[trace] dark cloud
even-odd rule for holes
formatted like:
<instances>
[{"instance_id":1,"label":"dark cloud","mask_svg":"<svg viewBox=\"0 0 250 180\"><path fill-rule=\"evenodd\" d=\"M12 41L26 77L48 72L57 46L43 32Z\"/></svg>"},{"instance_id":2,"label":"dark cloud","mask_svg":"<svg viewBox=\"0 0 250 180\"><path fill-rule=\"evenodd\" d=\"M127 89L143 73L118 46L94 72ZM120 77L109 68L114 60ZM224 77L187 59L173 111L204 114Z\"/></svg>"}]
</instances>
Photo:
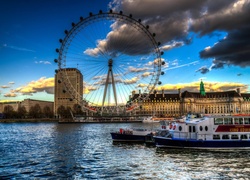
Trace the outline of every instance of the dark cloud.
<instances>
[{"instance_id":1,"label":"dark cloud","mask_svg":"<svg viewBox=\"0 0 250 180\"><path fill-rule=\"evenodd\" d=\"M131 13L135 19L142 19L144 24L148 24L150 27L150 31L156 33L156 40L162 43L162 47L167 45L175 41L180 41L186 44L190 43L192 39L188 38L190 32L194 32L199 36L221 34L218 32L227 32L227 37L221 40L210 49L206 49L200 52L200 58L211 58L215 59L210 69L222 68L226 65L233 65L245 67L250 65L250 32L250 1L246 0L216 0L216 2L213 0L159 0L138 0L134 1L128 0L120 0L122 1L113 0L112 7L117 11L123 10L122 11L127 14ZM209 71L201 68L200 72L207 72ZM169 50L167 47L165 50Z\"/></svg>"},{"instance_id":2,"label":"dark cloud","mask_svg":"<svg viewBox=\"0 0 250 180\"><path fill-rule=\"evenodd\" d=\"M195 72L201 72L199 73L205 74L209 72L210 71L209 68L208 68L205 66L204 66L200 68Z\"/></svg>"},{"instance_id":3,"label":"dark cloud","mask_svg":"<svg viewBox=\"0 0 250 180\"><path fill-rule=\"evenodd\" d=\"M224 66L225 65L237 65L235 66L245 67L250 66L250 24L249 26L245 27L235 30L233 30L229 32L227 37L216 44L212 47L211 48L207 48L204 50L200 52L200 57L203 58L216 58L213 62L215 68L220 68Z\"/></svg>"}]
</instances>

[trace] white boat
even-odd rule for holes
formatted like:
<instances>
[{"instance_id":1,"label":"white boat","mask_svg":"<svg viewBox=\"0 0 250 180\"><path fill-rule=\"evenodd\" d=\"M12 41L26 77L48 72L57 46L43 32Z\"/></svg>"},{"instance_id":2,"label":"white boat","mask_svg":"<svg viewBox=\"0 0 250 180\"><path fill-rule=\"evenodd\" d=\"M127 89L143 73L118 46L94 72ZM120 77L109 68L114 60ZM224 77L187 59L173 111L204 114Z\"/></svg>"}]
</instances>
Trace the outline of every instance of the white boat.
<instances>
[{"instance_id":1,"label":"white boat","mask_svg":"<svg viewBox=\"0 0 250 180\"><path fill-rule=\"evenodd\" d=\"M145 117L142 122L145 123L158 123L161 121L157 120L156 120L152 117Z\"/></svg>"},{"instance_id":2,"label":"white boat","mask_svg":"<svg viewBox=\"0 0 250 180\"><path fill-rule=\"evenodd\" d=\"M153 136L154 140L157 147L174 148L204 149L209 150L220 150L243 149L250 149L250 115L219 116L213 116L211 115L198 118L188 118L183 121L179 121L171 123L168 128L169 132L164 136Z\"/></svg>"},{"instance_id":3,"label":"white boat","mask_svg":"<svg viewBox=\"0 0 250 180\"><path fill-rule=\"evenodd\" d=\"M157 117L147 117L145 118L144 118L142 122L145 123L158 123L162 121L173 121L176 119L174 118L169 118L165 117L161 118Z\"/></svg>"}]
</instances>

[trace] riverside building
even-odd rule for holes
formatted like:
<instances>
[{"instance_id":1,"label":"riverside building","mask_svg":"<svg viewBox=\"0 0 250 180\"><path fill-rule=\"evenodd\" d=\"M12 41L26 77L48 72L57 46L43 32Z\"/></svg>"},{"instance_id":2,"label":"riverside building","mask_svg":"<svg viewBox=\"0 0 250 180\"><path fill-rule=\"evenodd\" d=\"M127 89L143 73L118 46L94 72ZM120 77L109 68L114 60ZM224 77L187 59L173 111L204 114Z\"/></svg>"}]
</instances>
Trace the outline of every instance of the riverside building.
<instances>
[{"instance_id":1,"label":"riverside building","mask_svg":"<svg viewBox=\"0 0 250 180\"><path fill-rule=\"evenodd\" d=\"M138 115L146 116L167 117L179 117L186 114L190 112L194 113L211 114L223 115L228 114L250 114L250 93L241 93L239 87L236 91L213 92L205 92L204 83L201 80L200 92L192 92L186 91L182 92L179 88L178 93L170 94L166 94L163 89L162 92L156 92L150 95L148 99L141 102L137 102L139 107L136 110L135 114ZM137 97L141 94L133 94L133 97Z\"/></svg>"}]
</instances>

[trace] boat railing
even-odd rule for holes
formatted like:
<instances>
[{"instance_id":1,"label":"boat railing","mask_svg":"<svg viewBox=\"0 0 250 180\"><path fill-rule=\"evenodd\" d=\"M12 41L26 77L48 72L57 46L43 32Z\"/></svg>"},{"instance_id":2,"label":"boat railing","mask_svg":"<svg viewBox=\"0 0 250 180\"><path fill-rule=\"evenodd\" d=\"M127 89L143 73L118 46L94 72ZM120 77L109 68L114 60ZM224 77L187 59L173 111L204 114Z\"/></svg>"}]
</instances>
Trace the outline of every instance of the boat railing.
<instances>
[{"instance_id":1,"label":"boat railing","mask_svg":"<svg viewBox=\"0 0 250 180\"><path fill-rule=\"evenodd\" d=\"M200 134L193 132L195 133L185 132L174 132L174 138L186 139L189 140L187 139L192 140L205 140L209 139L208 137L212 135L210 134Z\"/></svg>"}]
</instances>

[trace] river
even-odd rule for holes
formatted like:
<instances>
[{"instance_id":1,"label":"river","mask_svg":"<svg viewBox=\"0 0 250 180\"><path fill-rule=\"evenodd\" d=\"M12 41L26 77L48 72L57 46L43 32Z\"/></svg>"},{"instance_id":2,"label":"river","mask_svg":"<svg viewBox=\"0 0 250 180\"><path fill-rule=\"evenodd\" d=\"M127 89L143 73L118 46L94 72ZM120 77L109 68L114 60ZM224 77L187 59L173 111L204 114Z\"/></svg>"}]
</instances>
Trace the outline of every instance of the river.
<instances>
[{"instance_id":1,"label":"river","mask_svg":"<svg viewBox=\"0 0 250 180\"><path fill-rule=\"evenodd\" d=\"M183 179L187 180L200 179L248 179L250 176L250 151L222 152L214 152L183 150L158 149L154 147L150 147L140 144L113 143L110 134L111 131L118 131L120 127L127 128L152 128L152 125L144 123L112 123L82 124L34 123L0 123L0 179L115 179L119 180L126 179L138 179L142 180L147 179Z\"/></svg>"}]
</instances>

